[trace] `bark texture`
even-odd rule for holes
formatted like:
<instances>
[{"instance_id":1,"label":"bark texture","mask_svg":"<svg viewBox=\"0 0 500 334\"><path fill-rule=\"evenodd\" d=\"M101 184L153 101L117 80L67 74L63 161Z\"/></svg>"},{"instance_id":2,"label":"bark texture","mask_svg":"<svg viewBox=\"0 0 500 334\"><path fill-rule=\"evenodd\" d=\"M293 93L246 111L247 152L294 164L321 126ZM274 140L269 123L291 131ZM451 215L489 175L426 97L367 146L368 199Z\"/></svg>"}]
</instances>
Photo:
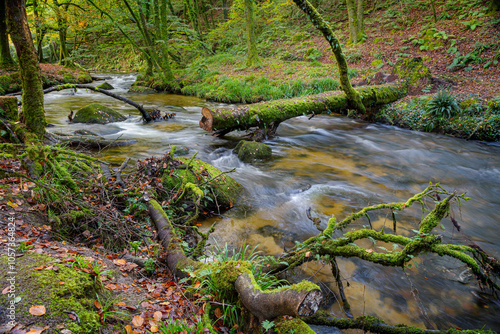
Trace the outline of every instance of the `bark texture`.
<instances>
[{"instance_id":1,"label":"bark texture","mask_svg":"<svg viewBox=\"0 0 500 334\"><path fill-rule=\"evenodd\" d=\"M361 113L365 113L366 110L362 100L359 94L352 86L349 79L347 62L339 42L330 26L321 16L308 0L293 0L298 7L305 13L313 24L323 35L328 42L334 54L338 65L341 87L345 93L350 107L355 109Z\"/></svg>"},{"instance_id":2,"label":"bark texture","mask_svg":"<svg viewBox=\"0 0 500 334\"><path fill-rule=\"evenodd\" d=\"M246 65L250 67L259 64L260 61L258 55L256 44L255 26L254 13L254 0L245 0L245 14L247 41L247 60Z\"/></svg>"},{"instance_id":3,"label":"bark texture","mask_svg":"<svg viewBox=\"0 0 500 334\"><path fill-rule=\"evenodd\" d=\"M7 66L14 65L14 61L10 53L9 43L8 36L7 27L6 4L6 0L0 0L0 65Z\"/></svg>"},{"instance_id":4,"label":"bark texture","mask_svg":"<svg viewBox=\"0 0 500 334\"><path fill-rule=\"evenodd\" d=\"M281 122L294 117L310 114L340 113L345 114L349 106L349 99L343 92L335 91L304 97L266 102L243 106L233 109L216 109L212 111L207 108L202 109L202 118L199 123L201 128L210 132L215 131L224 134L234 130L245 130L252 127L259 127L263 128L275 126ZM394 86L367 86L358 89L357 93L363 101L366 106L371 108L393 102L405 95L404 90Z\"/></svg>"},{"instance_id":5,"label":"bark texture","mask_svg":"<svg viewBox=\"0 0 500 334\"><path fill-rule=\"evenodd\" d=\"M322 300L322 292L318 289L304 290L300 291L293 289L287 289L274 293L266 293L255 287L255 284L246 272L237 278L235 284L236 289L240 295L240 299L244 306L255 316L261 321L274 319L282 315L287 315L297 317L310 316L316 313Z\"/></svg>"},{"instance_id":6,"label":"bark texture","mask_svg":"<svg viewBox=\"0 0 500 334\"><path fill-rule=\"evenodd\" d=\"M30 31L27 20L25 4L23 0L6 0L9 32L13 43L15 46L19 64L22 81L22 88L23 114L25 123L28 127L37 137L42 138L45 133L44 96L41 75L41 71L38 62L36 51L33 44Z\"/></svg>"},{"instance_id":7,"label":"bark texture","mask_svg":"<svg viewBox=\"0 0 500 334\"><path fill-rule=\"evenodd\" d=\"M364 0L346 0L347 4L349 21L349 28L350 34L349 43L359 43L363 41L364 29L364 20L363 16L364 6Z\"/></svg>"}]
</instances>

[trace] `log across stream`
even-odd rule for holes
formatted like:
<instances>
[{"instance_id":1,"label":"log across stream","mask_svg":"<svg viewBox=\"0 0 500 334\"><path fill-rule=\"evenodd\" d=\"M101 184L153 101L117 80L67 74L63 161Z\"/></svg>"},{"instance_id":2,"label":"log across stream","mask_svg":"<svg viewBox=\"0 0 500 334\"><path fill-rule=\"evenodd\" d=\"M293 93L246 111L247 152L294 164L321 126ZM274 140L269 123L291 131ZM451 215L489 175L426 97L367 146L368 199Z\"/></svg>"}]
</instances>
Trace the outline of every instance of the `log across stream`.
<instances>
[{"instance_id":1,"label":"log across stream","mask_svg":"<svg viewBox=\"0 0 500 334\"><path fill-rule=\"evenodd\" d=\"M321 218L324 223L332 215L340 218L369 204L401 200L425 188L429 181L440 182L448 188L467 193L472 199L457 212L463 232L488 252L500 257L499 215L500 201L500 146L405 130L385 125L367 123L339 116L296 117L281 123L276 138L267 142L272 148L274 157L271 161L243 164L230 152L244 133L234 132L223 138L212 137L198 127L202 108L216 109L223 106L191 97L163 94L133 95L126 92L134 77L130 75L114 75L110 82L116 89L117 94L126 96L148 108L156 105L161 111L176 112L176 119L143 125L137 110L101 94L78 90L76 94L71 91L46 94L46 108L49 122L57 125L53 131L69 133L78 129L89 129L106 138L115 139L138 140L137 144L126 147L111 148L101 153L103 159L121 162L127 157L138 159L164 154L171 145L184 146L200 158L223 170L237 169L232 175L245 187L246 193L239 204L222 216L202 223L207 227L218 219L215 237L220 245L228 244L238 248L242 242L252 245L260 244L263 252L275 254L299 241L318 233L316 227L307 219L306 211L310 206L313 215ZM365 308L389 322L430 327L433 323L438 327L481 327L486 324L493 328L500 328L499 307L491 304L485 309L480 295L459 281L467 279L462 267L447 259L428 256L404 273L400 270L339 259L338 263L345 279L351 284L346 289L354 316L361 316ZM76 109L91 102L104 104L132 117L129 121L96 126L65 123L69 108ZM329 268L310 262L305 267L305 272L299 272L300 278L318 278L337 291ZM462 235L454 232L450 221L444 219L445 239L465 242ZM393 226L390 215L370 217L374 227ZM338 315L343 314L336 301L328 309ZM410 226L402 224L397 227L408 234L412 233ZM411 213L418 218L422 213L417 209ZM417 298L411 293L414 288L418 289Z\"/></svg>"}]
</instances>

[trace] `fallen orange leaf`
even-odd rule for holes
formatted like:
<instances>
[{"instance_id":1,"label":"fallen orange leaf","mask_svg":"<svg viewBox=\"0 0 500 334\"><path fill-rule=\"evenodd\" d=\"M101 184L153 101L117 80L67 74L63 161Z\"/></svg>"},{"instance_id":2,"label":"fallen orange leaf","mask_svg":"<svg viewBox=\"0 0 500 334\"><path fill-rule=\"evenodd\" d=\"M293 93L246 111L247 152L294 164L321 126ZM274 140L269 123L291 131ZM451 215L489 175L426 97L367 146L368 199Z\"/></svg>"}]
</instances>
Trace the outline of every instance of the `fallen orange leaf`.
<instances>
[{"instance_id":1,"label":"fallen orange leaf","mask_svg":"<svg viewBox=\"0 0 500 334\"><path fill-rule=\"evenodd\" d=\"M10 292L11 292L11 287L9 286L7 287L2 290L2 294L6 294Z\"/></svg>"},{"instance_id":2,"label":"fallen orange leaf","mask_svg":"<svg viewBox=\"0 0 500 334\"><path fill-rule=\"evenodd\" d=\"M94 302L95 307L99 310L103 307L101 305L96 299Z\"/></svg>"},{"instance_id":3,"label":"fallen orange leaf","mask_svg":"<svg viewBox=\"0 0 500 334\"><path fill-rule=\"evenodd\" d=\"M125 328L127 334L132 334L133 331L131 326L130 325L126 325Z\"/></svg>"},{"instance_id":4,"label":"fallen orange leaf","mask_svg":"<svg viewBox=\"0 0 500 334\"><path fill-rule=\"evenodd\" d=\"M29 313L36 316L40 316L45 314L46 313L46 309L45 306L41 305L34 305L29 309Z\"/></svg>"},{"instance_id":5,"label":"fallen orange leaf","mask_svg":"<svg viewBox=\"0 0 500 334\"><path fill-rule=\"evenodd\" d=\"M116 265L121 266L126 264L128 262L124 259L115 259L117 260L113 260L113 263Z\"/></svg>"},{"instance_id":6,"label":"fallen orange leaf","mask_svg":"<svg viewBox=\"0 0 500 334\"><path fill-rule=\"evenodd\" d=\"M142 326L144 322L144 318L141 316L134 316L132 320L132 323L134 327L140 327Z\"/></svg>"},{"instance_id":7,"label":"fallen orange leaf","mask_svg":"<svg viewBox=\"0 0 500 334\"><path fill-rule=\"evenodd\" d=\"M158 322L162 319L162 312L158 311L156 311L153 316L154 320Z\"/></svg>"}]
</instances>

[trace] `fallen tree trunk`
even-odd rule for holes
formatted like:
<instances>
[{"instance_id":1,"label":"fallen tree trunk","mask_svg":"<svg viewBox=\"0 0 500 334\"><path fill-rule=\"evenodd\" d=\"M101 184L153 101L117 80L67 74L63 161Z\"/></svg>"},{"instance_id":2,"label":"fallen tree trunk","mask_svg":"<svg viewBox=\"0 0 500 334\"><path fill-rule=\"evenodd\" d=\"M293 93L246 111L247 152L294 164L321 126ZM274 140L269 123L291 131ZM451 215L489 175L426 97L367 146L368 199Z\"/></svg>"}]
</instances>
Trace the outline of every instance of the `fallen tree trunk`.
<instances>
[{"instance_id":1,"label":"fallen tree trunk","mask_svg":"<svg viewBox=\"0 0 500 334\"><path fill-rule=\"evenodd\" d=\"M279 289L262 291L256 283L250 269L252 264L243 261L230 261L218 264L217 270L212 270L212 275L217 276L213 279L233 286L245 308L260 321L270 320L283 316L311 316L317 311L322 300L321 290L313 283L306 281ZM184 278L191 276L185 271L190 267L194 276L205 268L210 268L211 264L205 264L191 259L186 256L180 244L180 240L177 236L167 216L158 202L152 199L145 198L149 213L156 227L162 245L167 253L166 260L168 268L178 277Z\"/></svg>"},{"instance_id":2,"label":"fallen tree trunk","mask_svg":"<svg viewBox=\"0 0 500 334\"><path fill-rule=\"evenodd\" d=\"M276 127L281 122L291 118L308 114L322 114L334 112L344 114L346 113L349 105L345 93L337 91L320 94L283 100L279 100L243 106L233 109L219 109L211 110L205 107L202 110L202 118L199 123L200 127L205 130L211 132L215 131L217 135L223 135L235 130L244 130L254 127L267 128ZM367 109L372 109L395 101L404 96L404 89L396 86L386 86L367 86L358 89L363 102Z\"/></svg>"},{"instance_id":3,"label":"fallen tree trunk","mask_svg":"<svg viewBox=\"0 0 500 334\"><path fill-rule=\"evenodd\" d=\"M54 86L44 90L44 94L46 94L55 91L61 91L61 90L74 88L87 89L104 94L111 97L131 105L138 109L142 113L143 118L147 123L153 121L150 115L142 106L135 102L129 99L110 92L103 89L96 88L89 85L79 84L67 84L63 85Z\"/></svg>"}]
</instances>

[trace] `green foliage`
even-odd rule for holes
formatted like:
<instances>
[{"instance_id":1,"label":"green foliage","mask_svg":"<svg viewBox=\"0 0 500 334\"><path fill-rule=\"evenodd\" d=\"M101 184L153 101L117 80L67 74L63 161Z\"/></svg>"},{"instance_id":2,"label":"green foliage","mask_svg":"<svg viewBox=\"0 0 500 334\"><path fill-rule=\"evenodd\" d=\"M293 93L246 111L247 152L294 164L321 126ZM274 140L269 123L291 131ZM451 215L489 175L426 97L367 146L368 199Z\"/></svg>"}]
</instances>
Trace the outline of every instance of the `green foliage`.
<instances>
[{"instance_id":1,"label":"green foliage","mask_svg":"<svg viewBox=\"0 0 500 334\"><path fill-rule=\"evenodd\" d=\"M269 330L275 326L275 323L272 321L264 320L261 324L264 329L264 330L268 331Z\"/></svg>"},{"instance_id":2,"label":"green foliage","mask_svg":"<svg viewBox=\"0 0 500 334\"><path fill-rule=\"evenodd\" d=\"M215 300L222 304L219 310L221 315L215 316L216 320L221 320L225 325L235 331L242 326L241 307L236 294L232 289L228 289L224 284L228 284L227 279L221 279L219 274L224 270L228 270L228 267L224 267L224 263L232 265L235 261L240 262L245 262L250 264L250 269L255 279L255 281L262 290L271 289L288 285L286 281L277 279L273 276L266 273L263 270L267 263L268 258L259 254L256 247L252 248L248 245L244 245L237 250L228 248L227 244L222 248L216 243L212 250L207 253L205 260L209 262L209 266L195 273L191 273L191 275L202 282L196 290L200 295L207 296L213 296Z\"/></svg>"},{"instance_id":3,"label":"green foliage","mask_svg":"<svg viewBox=\"0 0 500 334\"><path fill-rule=\"evenodd\" d=\"M465 68L465 71L469 71L472 70L471 64L480 64L486 62L486 60L480 56L492 47L497 47L499 51L497 53L493 58L484 65L485 69L492 65L498 65L500 57L500 43L495 44L491 44L481 43L478 42L472 51L462 56L459 51L454 54L456 55L452 62L448 67L448 69L460 69Z\"/></svg>"},{"instance_id":4,"label":"green foliage","mask_svg":"<svg viewBox=\"0 0 500 334\"><path fill-rule=\"evenodd\" d=\"M456 98L453 94L448 91L444 90L440 90L429 102L427 105L427 114L439 120L442 119L449 119L458 114L460 107L458 102Z\"/></svg>"},{"instance_id":5,"label":"green foliage","mask_svg":"<svg viewBox=\"0 0 500 334\"><path fill-rule=\"evenodd\" d=\"M461 111L453 117L448 119L440 118L435 117L428 112L428 105L433 98L429 96L424 96L419 98L414 99L409 102L397 103L383 109L380 116L380 120L396 125L414 130L431 132L436 130L459 137L471 139L490 141L500 141L500 95L488 102L486 107L479 99L468 97L459 102Z\"/></svg>"},{"instance_id":6,"label":"green foliage","mask_svg":"<svg viewBox=\"0 0 500 334\"><path fill-rule=\"evenodd\" d=\"M159 328L160 332L161 333L165 334L178 333L202 334L205 333L202 324L201 320L198 316L194 317L198 320L197 324L189 324L186 319L178 320L179 319L167 321L166 322L162 321Z\"/></svg>"}]
</instances>

